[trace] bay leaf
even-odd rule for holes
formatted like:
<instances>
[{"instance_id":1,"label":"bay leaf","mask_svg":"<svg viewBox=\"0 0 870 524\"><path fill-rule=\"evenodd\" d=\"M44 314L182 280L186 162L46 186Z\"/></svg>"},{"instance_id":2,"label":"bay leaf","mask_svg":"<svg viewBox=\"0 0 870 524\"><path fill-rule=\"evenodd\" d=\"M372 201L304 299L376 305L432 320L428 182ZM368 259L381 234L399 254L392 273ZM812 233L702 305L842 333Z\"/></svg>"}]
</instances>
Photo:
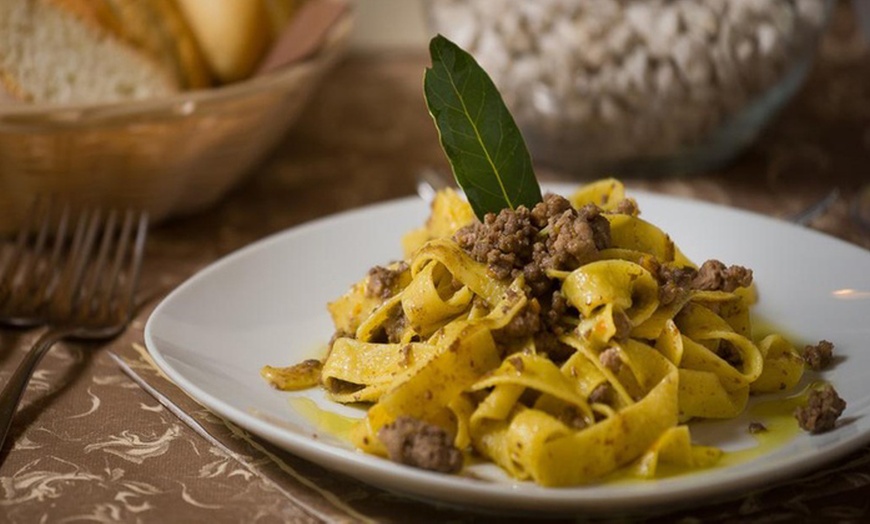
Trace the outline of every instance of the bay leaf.
<instances>
[{"instance_id":1,"label":"bay leaf","mask_svg":"<svg viewBox=\"0 0 870 524\"><path fill-rule=\"evenodd\" d=\"M464 191L477 217L482 220L488 212L498 213L502 208L515 209L522 205L530 209L542 199L541 192L524 139L501 95L489 76L470 54L442 35L436 35L430 42L431 67L426 70L424 78L424 90L426 102L439 134L439 138L458 184Z\"/></svg>"}]
</instances>

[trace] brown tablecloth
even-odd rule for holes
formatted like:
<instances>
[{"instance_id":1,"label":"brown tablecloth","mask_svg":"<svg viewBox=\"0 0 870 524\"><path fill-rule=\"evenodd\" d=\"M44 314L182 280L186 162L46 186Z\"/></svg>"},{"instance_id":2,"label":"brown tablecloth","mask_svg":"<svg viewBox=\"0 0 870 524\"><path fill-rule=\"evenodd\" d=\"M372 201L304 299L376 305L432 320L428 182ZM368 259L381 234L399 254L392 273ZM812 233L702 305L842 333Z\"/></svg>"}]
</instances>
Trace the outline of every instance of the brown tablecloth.
<instances>
[{"instance_id":1,"label":"brown tablecloth","mask_svg":"<svg viewBox=\"0 0 870 524\"><path fill-rule=\"evenodd\" d=\"M142 355L142 327L155 302L150 302L124 336L106 345L61 344L46 357L36 374L0 458L0 521L17 522L421 522L510 521L396 497L282 452L206 411L160 376ZM349 56L328 78L300 121L273 154L223 202L207 212L161 225L152 231L145 270L144 289L166 291L220 257L267 235L331 213L414 193L414 174L425 166L447 167L421 94L421 76L429 58L422 52ZM838 12L808 83L752 148L728 168L687 178L629 179L628 186L713 201L785 218L797 212L837 187L841 197L809 226L870 249L870 233L850 221L849 206L860 184L870 182L870 52L856 34L851 16ZM870 449L865 449L806 477L723 502L693 501L694 507L663 516L648 516L648 521L776 522L807 517L857 521L870 515ZM4 331L0 331L0 380L5 380L39 331ZM542 171L542 179L564 178L558 173Z\"/></svg>"}]
</instances>

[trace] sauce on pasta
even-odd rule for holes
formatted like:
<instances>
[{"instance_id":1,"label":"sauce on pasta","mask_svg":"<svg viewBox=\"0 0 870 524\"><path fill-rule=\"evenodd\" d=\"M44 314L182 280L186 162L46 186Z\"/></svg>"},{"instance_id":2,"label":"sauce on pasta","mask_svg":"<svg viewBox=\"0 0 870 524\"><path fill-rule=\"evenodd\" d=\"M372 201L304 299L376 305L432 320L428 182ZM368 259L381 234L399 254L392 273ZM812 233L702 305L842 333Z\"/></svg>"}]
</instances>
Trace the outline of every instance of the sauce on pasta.
<instances>
[{"instance_id":1,"label":"sauce on pasta","mask_svg":"<svg viewBox=\"0 0 870 524\"><path fill-rule=\"evenodd\" d=\"M344 295L327 305L336 329L317 381L334 402L368 404L366 416L349 430L348 437L360 450L413 466L448 473L460 473L464 461L493 461L510 476L548 486L580 485L619 477L654 478L726 464L766 451L768 443L787 438L798 423L785 424L778 415L756 437L762 444L752 452L724 454L718 449L693 443L688 421L728 419L744 414L751 396L793 390L804 376L805 361L789 339L773 332L757 337L751 308L756 300L751 270L710 259L698 265L687 259L667 233L641 218L639 209L618 180L608 179L584 186L566 198L550 194L532 210L520 208L477 220L466 201L448 189L437 194L427 224L410 232L403 241L405 259L374 268ZM832 421L846 404L834 394L813 403L820 408L803 419ZM307 368L293 368L273 376L306 377ZM793 409L789 400L776 405Z\"/></svg>"}]
</instances>

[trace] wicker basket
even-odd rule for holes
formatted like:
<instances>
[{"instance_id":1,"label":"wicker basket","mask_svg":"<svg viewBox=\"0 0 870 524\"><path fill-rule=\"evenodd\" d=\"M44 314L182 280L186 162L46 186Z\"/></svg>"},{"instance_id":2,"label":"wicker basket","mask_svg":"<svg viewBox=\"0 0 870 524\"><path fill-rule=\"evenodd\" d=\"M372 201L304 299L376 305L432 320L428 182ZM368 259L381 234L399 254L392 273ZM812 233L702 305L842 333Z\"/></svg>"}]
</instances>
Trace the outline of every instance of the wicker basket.
<instances>
[{"instance_id":1,"label":"wicker basket","mask_svg":"<svg viewBox=\"0 0 870 524\"><path fill-rule=\"evenodd\" d=\"M344 52L350 31L352 14L348 13L332 27L321 49L313 56L271 74L219 88L183 93L173 97L124 104L38 107L22 106L0 108L0 235L16 230L36 195L51 195L74 205L139 208L149 211L153 223L172 217L197 212L215 203L241 180L272 149L295 120L320 79Z\"/></svg>"}]
</instances>

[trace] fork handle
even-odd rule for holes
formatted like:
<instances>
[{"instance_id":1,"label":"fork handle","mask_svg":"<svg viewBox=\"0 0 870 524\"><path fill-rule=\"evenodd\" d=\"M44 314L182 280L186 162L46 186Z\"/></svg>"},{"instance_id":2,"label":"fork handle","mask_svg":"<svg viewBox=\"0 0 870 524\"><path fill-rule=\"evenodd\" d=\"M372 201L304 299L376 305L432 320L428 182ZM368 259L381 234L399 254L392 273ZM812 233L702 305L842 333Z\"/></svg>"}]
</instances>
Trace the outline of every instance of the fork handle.
<instances>
[{"instance_id":1,"label":"fork handle","mask_svg":"<svg viewBox=\"0 0 870 524\"><path fill-rule=\"evenodd\" d=\"M37 365L50 348L61 339L70 334L72 330L64 329L50 329L40 336L18 366L0 393L0 443L1 448L9 432L15 412L32 375Z\"/></svg>"}]
</instances>

